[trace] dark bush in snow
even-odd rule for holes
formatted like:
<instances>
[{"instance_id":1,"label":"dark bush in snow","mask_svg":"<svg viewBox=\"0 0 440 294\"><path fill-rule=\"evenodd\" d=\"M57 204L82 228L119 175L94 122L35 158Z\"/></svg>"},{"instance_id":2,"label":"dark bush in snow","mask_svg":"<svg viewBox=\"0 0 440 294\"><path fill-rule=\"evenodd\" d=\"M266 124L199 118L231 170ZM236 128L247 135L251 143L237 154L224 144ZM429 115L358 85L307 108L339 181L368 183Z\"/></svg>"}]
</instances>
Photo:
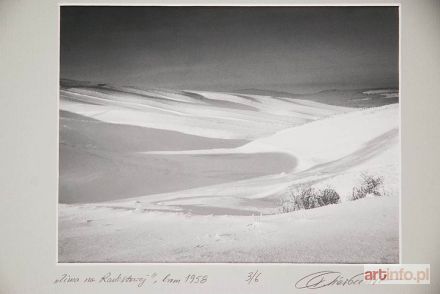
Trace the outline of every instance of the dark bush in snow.
<instances>
[{"instance_id":1,"label":"dark bush in snow","mask_svg":"<svg viewBox=\"0 0 440 294\"><path fill-rule=\"evenodd\" d=\"M357 200L366 197L367 195L382 196L384 195L383 190L383 185L384 181L383 177L379 176L373 176L362 172L361 177L361 181L359 187L353 187L352 194L352 200Z\"/></svg>"},{"instance_id":2,"label":"dark bush in snow","mask_svg":"<svg viewBox=\"0 0 440 294\"><path fill-rule=\"evenodd\" d=\"M289 190L288 198L282 201L282 212L286 213L289 212L304 209L310 209L328 205L338 203L340 199L339 195L333 188L329 187L322 190L320 189L316 189L310 186L304 185L300 185Z\"/></svg>"},{"instance_id":3,"label":"dark bush in snow","mask_svg":"<svg viewBox=\"0 0 440 294\"><path fill-rule=\"evenodd\" d=\"M338 193L332 188L330 187L326 187L325 189L321 191L321 197L323 201L324 205L335 204L336 204L340 201L340 197Z\"/></svg>"}]
</instances>

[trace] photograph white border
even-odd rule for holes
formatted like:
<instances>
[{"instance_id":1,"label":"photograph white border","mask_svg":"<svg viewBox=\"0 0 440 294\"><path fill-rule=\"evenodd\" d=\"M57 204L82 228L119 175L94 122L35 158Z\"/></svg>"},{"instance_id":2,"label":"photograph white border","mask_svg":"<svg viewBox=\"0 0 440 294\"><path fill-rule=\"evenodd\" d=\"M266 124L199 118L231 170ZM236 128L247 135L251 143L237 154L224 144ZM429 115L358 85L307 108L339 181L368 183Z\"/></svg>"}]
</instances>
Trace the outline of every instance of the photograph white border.
<instances>
[{"instance_id":1,"label":"photograph white border","mask_svg":"<svg viewBox=\"0 0 440 294\"><path fill-rule=\"evenodd\" d=\"M402 157L401 131L402 133L401 112L402 103L401 92L401 7L400 3L396 3L390 4L386 3L378 4L350 4L344 3L324 4L298 4L286 5L264 4L253 5L229 4L219 5L215 4L211 5L173 4L156 5L131 3L126 4L122 3L82 3L81 4L74 2L74 4L62 2L58 4L58 43L60 47L60 37L61 7L66 6L104 7L192 7L196 6L201 7L219 7L223 6L228 7L373 7L377 6L382 7L398 7L398 19L399 23L398 34L399 45L398 50L399 100L399 163L400 167L399 180L399 207L398 211L399 215L399 264L402 263L402 231L401 224L402 182L402 169L401 165ZM58 233L58 223L59 217L57 208L56 216L57 230L56 241L57 239L56 252L57 265L67 265L71 266L80 265L169 265L177 264L192 265L203 265L210 264L209 262L205 263L199 262L177 263L175 262L165 263L146 262L122 263L118 262L114 263L92 262L81 262L77 263L71 262L59 262ZM359 266L363 263L313 263L316 265L328 266L336 265L341 266L345 265L350 266ZM268 262L263 264L274 265L281 264L306 265L310 263L281 262ZM214 264L223 265L246 264L250 263L233 262L235 263L215 262ZM58 80L60 80L60 65L58 62ZM57 192L56 199L58 205L59 202L59 196ZM60 106L59 104L60 98L58 95L58 109ZM59 142L59 124L57 141ZM58 164L59 166L59 152L57 155ZM59 82L57 86L59 94ZM59 169L58 172L58 180L59 178ZM57 59L59 63L60 58ZM59 119L59 112L58 115L58 121Z\"/></svg>"}]
</instances>

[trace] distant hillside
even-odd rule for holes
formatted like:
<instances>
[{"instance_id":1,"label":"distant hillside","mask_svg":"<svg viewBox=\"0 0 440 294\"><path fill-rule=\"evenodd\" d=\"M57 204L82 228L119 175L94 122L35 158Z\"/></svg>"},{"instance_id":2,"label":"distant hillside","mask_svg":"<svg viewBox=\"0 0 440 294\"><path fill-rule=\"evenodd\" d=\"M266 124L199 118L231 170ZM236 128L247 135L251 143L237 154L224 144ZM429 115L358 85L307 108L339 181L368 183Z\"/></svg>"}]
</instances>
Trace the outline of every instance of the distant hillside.
<instances>
[{"instance_id":1,"label":"distant hillside","mask_svg":"<svg viewBox=\"0 0 440 294\"><path fill-rule=\"evenodd\" d=\"M255 95L290 98L299 99L310 100L331 105L340 106L360 108L370 107L374 107L397 103L399 102L399 96L398 89L366 89L346 90L332 89L309 94L300 94L269 90L255 89L240 89L232 92L235 93L250 95Z\"/></svg>"},{"instance_id":2,"label":"distant hillside","mask_svg":"<svg viewBox=\"0 0 440 294\"><path fill-rule=\"evenodd\" d=\"M255 99L251 97L255 95L262 96L267 96L277 98L284 98L308 100L336 106L340 106L358 108L365 108L374 107L397 103L399 102L399 89L391 88L389 89L358 89L350 90L331 89L313 93L305 94L291 93L283 91L268 90L262 89L243 89L235 90L228 92L242 97L244 98ZM101 89L112 90L118 90L118 88L102 83L94 83L86 81L79 81L68 79L60 79L60 85L62 89L77 88L92 88L97 90ZM195 98L196 91L191 91L182 91L182 94ZM139 91L134 88L125 88L122 90L132 92Z\"/></svg>"}]
</instances>

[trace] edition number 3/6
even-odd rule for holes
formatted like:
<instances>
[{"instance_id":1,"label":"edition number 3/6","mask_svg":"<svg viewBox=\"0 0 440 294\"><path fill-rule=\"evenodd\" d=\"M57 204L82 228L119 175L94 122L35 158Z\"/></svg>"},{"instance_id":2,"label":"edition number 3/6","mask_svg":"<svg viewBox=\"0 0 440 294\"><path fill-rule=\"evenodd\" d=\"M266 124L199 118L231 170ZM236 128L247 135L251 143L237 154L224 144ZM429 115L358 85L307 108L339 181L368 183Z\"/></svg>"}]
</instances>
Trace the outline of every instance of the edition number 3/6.
<instances>
[{"instance_id":1,"label":"edition number 3/6","mask_svg":"<svg viewBox=\"0 0 440 294\"><path fill-rule=\"evenodd\" d=\"M261 274L262 273L257 270L253 272L249 272L247 277L246 282L248 282L248 284L254 283L258 283L259 282L259 278Z\"/></svg>"}]
</instances>

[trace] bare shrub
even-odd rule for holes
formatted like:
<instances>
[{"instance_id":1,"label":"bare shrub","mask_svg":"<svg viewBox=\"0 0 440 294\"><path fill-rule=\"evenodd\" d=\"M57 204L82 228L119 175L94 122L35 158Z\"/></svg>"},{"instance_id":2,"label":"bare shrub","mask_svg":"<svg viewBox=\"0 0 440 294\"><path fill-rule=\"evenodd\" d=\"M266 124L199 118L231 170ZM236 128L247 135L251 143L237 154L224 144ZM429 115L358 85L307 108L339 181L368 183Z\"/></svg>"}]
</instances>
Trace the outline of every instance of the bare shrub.
<instances>
[{"instance_id":1,"label":"bare shrub","mask_svg":"<svg viewBox=\"0 0 440 294\"><path fill-rule=\"evenodd\" d=\"M332 188L329 186L327 187L321 191L321 197L324 204L324 205L335 204L339 203L340 199L340 197L338 193Z\"/></svg>"},{"instance_id":2,"label":"bare shrub","mask_svg":"<svg viewBox=\"0 0 440 294\"><path fill-rule=\"evenodd\" d=\"M361 176L363 183L362 188L365 190L367 194L372 194L376 196L382 196L383 194L379 189L383 187L384 180L383 177L379 176L373 176L363 173Z\"/></svg>"},{"instance_id":3,"label":"bare shrub","mask_svg":"<svg viewBox=\"0 0 440 294\"><path fill-rule=\"evenodd\" d=\"M352 190L352 198L350 199L355 200L356 200L366 197L367 193L365 193L365 191L360 188L356 187L353 187Z\"/></svg>"},{"instance_id":4,"label":"bare shrub","mask_svg":"<svg viewBox=\"0 0 440 294\"><path fill-rule=\"evenodd\" d=\"M357 200L363 198L365 198L367 195L382 196L384 195L383 188L384 179L380 176L373 176L366 173L362 173L361 176L361 181L359 187L353 187L352 194L352 200Z\"/></svg>"},{"instance_id":5,"label":"bare shrub","mask_svg":"<svg viewBox=\"0 0 440 294\"><path fill-rule=\"evenodd\" d=\"M332 187L327 187L323 190L314 188L310 186L304 185L300 185L289 189L289 193L288 198L282 201L282 212L285 213L298 210L305 209L310 209L328 205L338 203L340 199L339 195Z\"/></svg>"}]
</instances>

